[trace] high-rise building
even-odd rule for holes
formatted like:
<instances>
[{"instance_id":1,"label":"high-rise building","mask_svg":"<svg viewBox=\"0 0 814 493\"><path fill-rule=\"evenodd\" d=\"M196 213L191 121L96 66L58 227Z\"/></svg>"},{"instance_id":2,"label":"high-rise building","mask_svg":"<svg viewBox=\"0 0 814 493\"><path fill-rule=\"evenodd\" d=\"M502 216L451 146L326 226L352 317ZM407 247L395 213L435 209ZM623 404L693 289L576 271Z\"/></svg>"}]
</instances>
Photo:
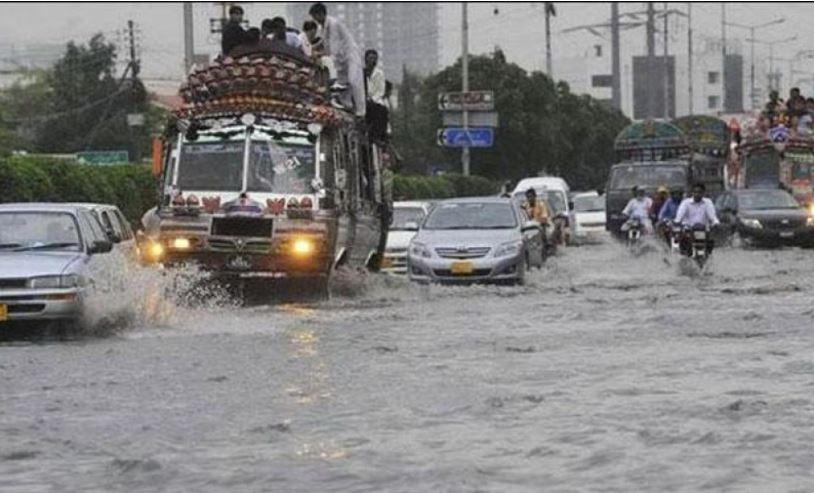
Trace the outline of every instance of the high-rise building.
<instances>
[{"instance_id":1,"label":"high-rise building","mask_svg":"<svg viewBox=\"0 0 814 493\"><path fill-rule=\"evenodd\" d=\"M380 55L380 61L389 79L397 82L402 79L403 70L423 75L427 75L436 71L439 63L439 41L438 8L436 3L410 2L325 2L329 14L336 17L348 25L361 50L376 49ZM287 20L292 26L301 27L303 21L310 18L308 11L311 3L289 3Z\"/></svg>"}]
</instances>

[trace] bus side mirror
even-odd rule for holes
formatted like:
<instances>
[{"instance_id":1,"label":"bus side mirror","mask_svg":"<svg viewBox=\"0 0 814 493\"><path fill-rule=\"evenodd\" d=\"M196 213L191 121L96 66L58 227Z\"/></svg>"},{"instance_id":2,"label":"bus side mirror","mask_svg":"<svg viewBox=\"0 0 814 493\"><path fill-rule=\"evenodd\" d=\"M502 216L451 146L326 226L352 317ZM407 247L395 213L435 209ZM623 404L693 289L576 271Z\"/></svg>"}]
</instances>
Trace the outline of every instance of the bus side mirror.
<instances>
[{"instance_id":1,"label":"bus side mirror","mask_svg":"<svg viewBox=\"0 0 814 493\"><path fill-rule=\"evenodd\" d=\"M152 175L155 177L159 177L163 170L163 140L159 137L154 137L152 141Z\"/></svg>"}]
</instances>

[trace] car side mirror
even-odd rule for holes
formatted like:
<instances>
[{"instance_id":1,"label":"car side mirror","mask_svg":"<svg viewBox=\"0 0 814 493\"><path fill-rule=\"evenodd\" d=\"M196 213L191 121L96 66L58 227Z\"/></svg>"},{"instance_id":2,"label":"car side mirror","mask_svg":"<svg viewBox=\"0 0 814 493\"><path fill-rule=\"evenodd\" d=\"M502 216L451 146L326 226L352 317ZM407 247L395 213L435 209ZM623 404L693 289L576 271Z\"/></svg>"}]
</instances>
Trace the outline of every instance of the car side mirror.
<instances>
[{"instance_id":1,"label":"car side mirror","mask_svg":"<svg viewBox=\"0 0 814 493\"><path fill-rule=\"evenodd\" d=\"M408 231L417 231L419 230L419 226L417 222L409 222L405 223L404 229Z\"/></svg>"},{"instance_id":2,"label":"car side mirror","mask_svg":"<svg viewBox=\"0 0 814 493\"><path fill-rule=\"evenodd\" d=\"M111 251L113 246L113 243L109 241L94 241L92 245L90 246L89 250L89 254L107 253Z\"/></svg>"},{"instance_id":3,"label":"car side mirror","mask_svg":"<svg viewBox=\"0 0 814 493\"><path fill-rule=\"evenodd\" d=\"M569 210L573 210L574 208L574 202L569 200L568 205Z\"/></svg>"}]
</instances>

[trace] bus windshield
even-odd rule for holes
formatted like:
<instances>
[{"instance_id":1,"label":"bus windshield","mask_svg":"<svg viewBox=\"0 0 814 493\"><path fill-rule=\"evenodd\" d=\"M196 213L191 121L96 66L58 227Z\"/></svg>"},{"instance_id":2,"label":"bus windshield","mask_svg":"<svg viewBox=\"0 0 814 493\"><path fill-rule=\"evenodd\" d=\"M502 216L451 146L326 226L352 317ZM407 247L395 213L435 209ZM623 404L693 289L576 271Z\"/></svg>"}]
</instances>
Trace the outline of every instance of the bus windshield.
<instances>
[{"instance_id":1,"label":"bus windshield","mask_svg":"<svg viewBox=\"0 0 814 493\"><path fill-rule=\"evenodd\" d=\"M213 191L241 191L242 185L244 141L226 141L224 142L204 142L186 143L182 145L178 168L178 176L177 185L180 190Z\"/></svg>"},{"instance_id":2,"label":"bus windshield","mask_svg":"<svg viewBox=\"0 0 814 493\"><path fill-rule=\"evenodd\" d=\"M636 186L643 187L650 190L655 190L660 186L664 186L668 188L679 187L686 187L688 179L688 175L687 168L679 165L655 165L621 166L613 169L610 184L610 189L615 190L628 190Z\"/></svg>"},{"instance_id":3,"label":"bus windshield","mask_svg":"<svg viewBox=\"0 0 814 493\"><path fill-rule=\"evenodd\" d=\"M776 187L780 180L779 170L780 159L778 154L772 149L767 149L754 152L745 157L745 179L747 187L761 186Z\"/></svg>"},{"instance_id":4,"label":"bus windshield","mask_svg":"<svg viewBox=\"0 0 814 493\"><path fill-rule=\"evenodd\" d=\"M283 142L261 141L252 142L250 153L250 159L249 174L247 182L247 190L253 192L299 194L310 193L310 183L315 175L315 147L306 142L300 143L292 140Z\"/></svg>"}]
</instances>

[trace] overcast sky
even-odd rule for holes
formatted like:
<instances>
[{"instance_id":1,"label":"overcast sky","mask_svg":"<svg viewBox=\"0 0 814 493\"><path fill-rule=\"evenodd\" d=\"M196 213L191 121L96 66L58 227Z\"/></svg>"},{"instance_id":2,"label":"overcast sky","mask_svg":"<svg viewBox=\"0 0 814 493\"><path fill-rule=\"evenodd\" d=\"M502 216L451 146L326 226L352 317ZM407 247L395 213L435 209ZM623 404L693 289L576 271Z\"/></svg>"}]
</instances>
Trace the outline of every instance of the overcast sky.
<instances>
[{"instance_id":1,"label":"overcast sky","mask_svg":"<svg viewBox=\"0 0 814 493\"><path fill-rule=\"evenodd\" d=\"M72 39L84 41L95 32L103 32L113 41L119 39L128 19L137 22L145 77L178 77L181 73L183 50L182 9L180 3L73 3L43 4L1 3L0 8L0 44L13 43L18 46L33 42L66 42ZM485 53L500 45L510 60L530 69L541 69L544 64L544 26L541 2L491 2L470 4L470 48L473 53ZM777 49L775 55L783 58L814 45L814 4L752 3L727 3L727 19L742 24L759 23L779 17L787 18L782 25L759 31L758 37L768 40L778 39L797 34L799 40ZM591 49L592 44L603 41L586 31L564 35L560 30L583 24L607 22L611 7L606 3L556 3L557 16L553 20L553 45L555 58L577 56ZM444 65L450 63L460 54L460 3L440 3L441 60ZM217 38L209 34L209 18L218 16L219 8L212 1L194 5L196 51L215 53L218 45ZM721 8L719 3L695 3L693 7L693 28L698 36L721 36ZM284 3L253 2L245 4L248 18L253 21L285 12ZM623 49L628 56L644 51L645 28L639 27L623 33ZM686 52L686 20L674 17L670 24L672 51ZM620 4L621 13L645 10L646 4L640 1ZM729 28L731 37L748 38L746 30ZM686 11L686 2L671 2L668 7ZM757 56L766 58L767 48L760 45ZM810 62L805 68L814 67Z\"/></svg>"}]
</instances>

